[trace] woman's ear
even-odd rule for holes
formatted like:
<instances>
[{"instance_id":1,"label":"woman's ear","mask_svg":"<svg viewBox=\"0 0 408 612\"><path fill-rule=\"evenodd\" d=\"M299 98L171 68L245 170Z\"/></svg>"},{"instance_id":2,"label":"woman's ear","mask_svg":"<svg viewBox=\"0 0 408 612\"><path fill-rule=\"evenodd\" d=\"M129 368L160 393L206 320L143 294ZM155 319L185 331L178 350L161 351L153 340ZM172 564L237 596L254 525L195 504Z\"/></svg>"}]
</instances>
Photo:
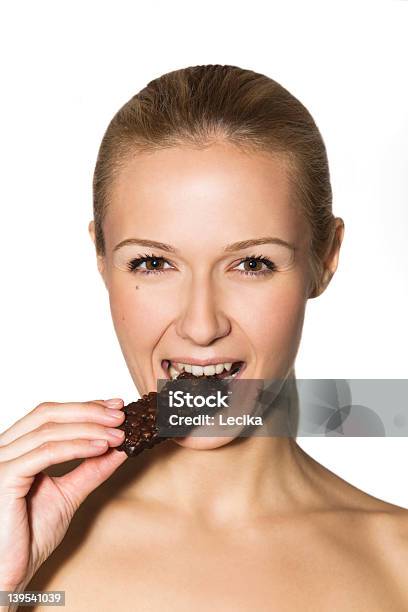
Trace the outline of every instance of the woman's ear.
<instances>
[{"instance_id":1,"label":"woman's ear","mask_svg":"<svg viewBox=\"0 0 408 612\"><path fill-rule=\"evenodd\" d=\"M96 254L97 260L97 266L100 273L106 286L105 271L105 260L103 256ZM91 220L88 226L88 231L96 250L96 246L95 229L94 220Z\"/></svg>"},{"instance_id":2,"label":"woman's ear","mask_svg":"<svg viewBox=\"0 0 408 612\"><path fill-rule=\"evenodd\" d=\"M321 281L317 293L312 297L317 297L323 293L329 284L333 276L337 269L338 265L340 249L344 236L345 227L344 222L339 216L335 220L333 236L330 247L327 254L323 265Z\"/></svg>"}]
</instances>

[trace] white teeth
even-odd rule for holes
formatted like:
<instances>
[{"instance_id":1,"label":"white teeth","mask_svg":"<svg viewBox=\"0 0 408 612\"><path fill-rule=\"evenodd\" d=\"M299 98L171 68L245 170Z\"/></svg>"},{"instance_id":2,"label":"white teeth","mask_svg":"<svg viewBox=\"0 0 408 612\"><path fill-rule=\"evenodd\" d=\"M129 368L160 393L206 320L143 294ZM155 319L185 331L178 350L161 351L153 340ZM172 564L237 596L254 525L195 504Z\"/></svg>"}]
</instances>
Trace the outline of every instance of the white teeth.
<instances>
[{"instance_id":1,"label":"white teeth","mask_svg":"<svg viewBox=\"0 0 408 612\"><path fill-rule=\"evenodd\" d=\"M171 364L169 367L169 372L170 378L174 380L179 374L179 373Z\"/></svg>"},{"instance_id":2,"label":"white teeth","mask_svg":"<svg viewBox=\"0 0 408 612\"><path fill-rule=\"evenodd\" d=\"M196 376L202 376L204 372L204 370L203 366L196 365L192 365L192 374Z\"/></svg>"},{"instance_id":3,"label":"white teeth","mask_svg":"<svg viewBox=\"0 0 408 612\"><path fill-rule=\"evenodd\" d=\"M216 374L221 374L224 370L230 371L232 366L232 362L223 363L215 364L204 366L182 363L174 363L170 362L169 369L169 374L171 379L174 379L178 377L178 375L184 371L191 373L196 376L200 376L204 375L208 376L212 376ZM235 373L232 378L236 376Z\"/></svg>"},{"instance_id":4,"label":"white teeth","mask_svg":"<svg viewBox=\"0 0 408 612\"><path fill-rule=\"evenodd\" d=\"M204 366L204 373L206 376L210 376L214 375L214 374L222 371L223 370L223 366L224 365L220 364L216 366L214 365L210 365ZM218 370L216 369L219 368Z\"/></svg>"}]
</instances>

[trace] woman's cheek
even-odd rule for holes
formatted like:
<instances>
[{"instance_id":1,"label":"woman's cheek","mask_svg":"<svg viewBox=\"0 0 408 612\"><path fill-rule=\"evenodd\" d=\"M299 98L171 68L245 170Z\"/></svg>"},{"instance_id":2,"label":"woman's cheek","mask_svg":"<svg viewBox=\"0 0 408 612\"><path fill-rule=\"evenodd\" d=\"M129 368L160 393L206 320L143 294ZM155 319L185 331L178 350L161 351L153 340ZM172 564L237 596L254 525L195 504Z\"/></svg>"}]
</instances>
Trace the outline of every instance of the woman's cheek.
<instances>
[{"instance_id":1,"label":"woman's cheek","mask_svg":"<svg viewBox=\"0 0 408 612\"><path fill-rule=\"evenodd\" d=\"M305 310L305 302L301 292L294 290L293 291L274 295L269 301L268 306L258 311L252 327L254 333L252 339L256 347L256 351L260 357L265 359L263 376L267 378L284 377L295 359L301 339Z\"/></svg>"},{"instance_id":2,"label":"woman's cheek","mask_svg":"<svg viewBox=\"0 0 408 612\"><path fill-rule=\"evenodd\" d=\"M162 331L166 329L169 323L169 310L164 299L158 300L156 294L145 285L134 281L130 286L122 283L111 284L109 294L110 306L114 327L122 345L137 347L139 351L145 346L150 347L155 344Z\"/></svg>"}]
</instances>

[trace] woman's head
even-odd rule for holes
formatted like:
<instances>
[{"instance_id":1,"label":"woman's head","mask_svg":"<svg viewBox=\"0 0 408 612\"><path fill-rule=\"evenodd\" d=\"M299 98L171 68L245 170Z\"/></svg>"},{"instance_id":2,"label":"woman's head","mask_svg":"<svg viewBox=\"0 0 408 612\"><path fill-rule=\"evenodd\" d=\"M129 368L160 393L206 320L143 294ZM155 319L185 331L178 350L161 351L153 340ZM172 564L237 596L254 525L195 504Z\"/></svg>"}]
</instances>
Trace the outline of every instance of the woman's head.
<instances>
[{"instance_id":1,"label":"woman's head","mask_svg":"<svg viewBox=\"0 0 408 612\"><path fill-rule=\"evenodd\" d=\"M286 378L293 366L300 340L306 301L324 290L336 268L343 231L343 222L332 215L330 181L325 147L317 127L306 108L284 88L266 76L231 66L210 65L177 70L154 80L118 111L103 137L94 174L94 220L89 227L96 246L98 266L108 289L114 326L131 375L141 393L156 389L156 379L164 377L161 360L179 358L240 360L247 362L242 378Z\"/></svg>"}]
</instances>

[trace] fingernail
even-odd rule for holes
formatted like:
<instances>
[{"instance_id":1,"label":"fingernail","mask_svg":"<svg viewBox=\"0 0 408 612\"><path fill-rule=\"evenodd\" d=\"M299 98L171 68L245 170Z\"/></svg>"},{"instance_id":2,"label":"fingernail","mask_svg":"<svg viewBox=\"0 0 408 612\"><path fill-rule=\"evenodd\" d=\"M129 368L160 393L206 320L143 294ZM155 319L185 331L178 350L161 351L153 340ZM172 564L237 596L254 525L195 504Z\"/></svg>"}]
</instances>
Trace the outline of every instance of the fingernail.
<instances>
[{"instance_id":1,"label":"fingernail","mask_svg":"<svg viewBox=\"0 0 408 612\"><path fill-rule=\"evenodd\" d=\"M120 438L125 435L123 430L121 430L113 428L105 428L108 434L118 438Z\"/></svg>"},{"instance_id":2,"label":"fingernail","mask_svg":"<svg viewBox=\"0 0 408 612\"><path fill-rule=\"evenodd\" d=\"M105 413L107 417L112 418L116 420L122 419L124 414L124 411L117 409L114 410L109 408L105 408Z\"/></svg>"},{"instance_id":3,"label":"fingernail","mask_svg":"<svg viewBox=\"0 0 408 612\"><path fill-rule=\"evenodd\" d=\"M122 407L123 403L123 400L119 398L111 398L113 399L104 400L107 405L111 408L118 408Z\"/></svg>"}]
</instances>

